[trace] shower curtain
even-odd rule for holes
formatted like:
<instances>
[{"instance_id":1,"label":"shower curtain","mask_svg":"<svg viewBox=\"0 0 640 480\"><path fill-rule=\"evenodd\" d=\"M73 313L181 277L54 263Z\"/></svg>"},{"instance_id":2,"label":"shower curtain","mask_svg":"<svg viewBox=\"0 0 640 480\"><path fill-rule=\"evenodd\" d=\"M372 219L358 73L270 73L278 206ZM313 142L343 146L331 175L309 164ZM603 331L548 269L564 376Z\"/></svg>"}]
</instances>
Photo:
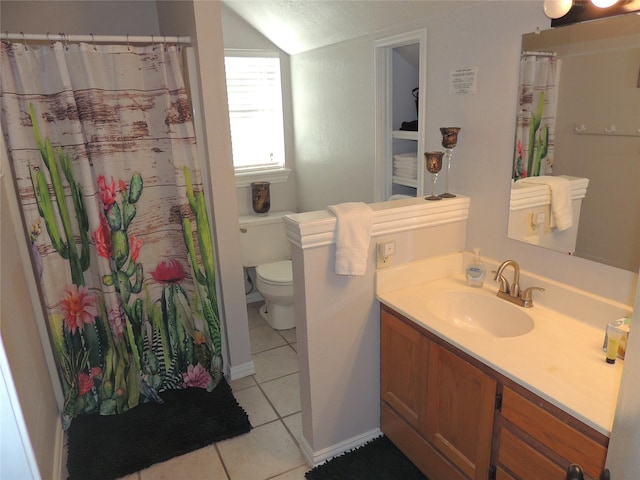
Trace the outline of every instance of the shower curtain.
<instances>
[{"instance_id":1,"label":"shower curtain","mask_svg":"<svg viewBox=\"0 0 640 480\"><path fill-rule=\"evenodd\" d=\"M1 42L1 90L2 124L23 217L29 236L33 262L48 322L47 327L64 395L63 422L66 428L73 417L85 413L116 414L148 401L162 402L160 391L196 386L212 390L222 378L221 334L218 310L212 237L197 156L191 109L181 72L181 56L176 46L155 45L143 47L56 43L35 48L22 43Z\"/></svg>"},{"instance_id":2,"label":"shower curtain","mask_svg":"<svg viewBox=\"0 0 640 480\"><path fill-rule=\"evenodd\" d=\"M556 59L554 53L540 52L523 52L520 64L520 81L518 91L518 109L515 148L513 166L513 180L532 176L551 175L553 167L553 143L555 132L556 102L557 95L556 88Z\"/></svg>"}]
</instances>

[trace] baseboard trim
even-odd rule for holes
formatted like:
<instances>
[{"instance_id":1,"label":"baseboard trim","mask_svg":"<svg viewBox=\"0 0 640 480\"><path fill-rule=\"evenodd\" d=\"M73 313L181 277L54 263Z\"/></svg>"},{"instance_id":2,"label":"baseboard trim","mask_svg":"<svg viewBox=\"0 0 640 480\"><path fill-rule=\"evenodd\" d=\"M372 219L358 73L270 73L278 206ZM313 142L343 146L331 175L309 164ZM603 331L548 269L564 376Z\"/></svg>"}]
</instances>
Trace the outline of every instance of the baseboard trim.
<instances>
[{"instance_id":1,"label":"baseboard trim","mask_svg":"<svg viewBox=\"0 0 640 480\"><path fill-rule=\"evenodd\" d=\"M379 436L383 433L380 428L376 428L367 432L326 448L320 450L316 452L310 446L303 436L300 441L300 449L308 465L314 467L319 465L340 454L361 446Z\"/></svg>"},{"instance_id":2,"label":"baseboard trim","mask_svg":"<svg viewBox=\"0 0 640 480\"><path fill-rule=\"evenodd\" d=\"M256 373L254 362L252 361L239 365L230 367L229 376L231 381L246 377L252 375Z\"/></svg>"}]
</instances>

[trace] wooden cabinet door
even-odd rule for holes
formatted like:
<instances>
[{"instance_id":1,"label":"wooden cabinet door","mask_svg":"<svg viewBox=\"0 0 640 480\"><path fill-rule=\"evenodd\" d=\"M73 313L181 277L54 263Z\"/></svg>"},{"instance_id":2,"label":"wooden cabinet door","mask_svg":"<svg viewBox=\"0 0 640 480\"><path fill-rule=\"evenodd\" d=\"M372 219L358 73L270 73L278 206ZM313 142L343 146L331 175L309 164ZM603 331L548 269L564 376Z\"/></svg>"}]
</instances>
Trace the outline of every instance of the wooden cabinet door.
<instances>
[{"instance_id":1,"label":"wooden cabinet door","mask_svg":"<svg viewBox=\"0 0 640 480\"><path fill-rule=\"evenodd\" d=\"M381 398L413 427L418 429L420 422L421 413L424 408L428 353L428 342L419 331L382 309L381 314Z\"/></svg>"},{"instance_id":2,"label":"wooden cabinet door","mask_svg":"<svg viewBox=\"0 0 640 480\"><path fill-rule=\"evenodd\" d=\"M428 440L465 474L472 479L485 480L489 473L496 391L496 380L458 356L433 342L429 349L429 368L427 392L427 409L423 428Z\"/></svg>"}]
</instances>

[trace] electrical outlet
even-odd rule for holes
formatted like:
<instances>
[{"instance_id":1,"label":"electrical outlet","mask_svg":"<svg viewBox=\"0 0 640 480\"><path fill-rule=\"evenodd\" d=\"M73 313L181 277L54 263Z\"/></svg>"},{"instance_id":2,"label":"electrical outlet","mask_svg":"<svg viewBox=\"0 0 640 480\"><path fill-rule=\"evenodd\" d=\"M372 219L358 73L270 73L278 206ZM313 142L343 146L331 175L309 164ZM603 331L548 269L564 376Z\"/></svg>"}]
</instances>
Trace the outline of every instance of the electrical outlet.
<instances>
[{"instance_id":1,"label":"electrical outlet","mask_svg":"<svg viewBox=\"0 0 640 480\"><path fill-rule=\"evenodd\" d=\"M388 267L392 265L392 257L395 252L395 241L385 241L383 242L378 242L376 250L377 254L377 269Z\"/></svg>"},{"instance_id":2,"label":"electrical outlet","mask_svg":"<svg viewBox=\"0 0 640 480\"><path fill-rule=\"evenodd\" d=\"M543 228L545 221L546 216L544 211L530 212L528 216L527 229L527 235L539 235L543 232Z\"/></svg>"}]
</instances>

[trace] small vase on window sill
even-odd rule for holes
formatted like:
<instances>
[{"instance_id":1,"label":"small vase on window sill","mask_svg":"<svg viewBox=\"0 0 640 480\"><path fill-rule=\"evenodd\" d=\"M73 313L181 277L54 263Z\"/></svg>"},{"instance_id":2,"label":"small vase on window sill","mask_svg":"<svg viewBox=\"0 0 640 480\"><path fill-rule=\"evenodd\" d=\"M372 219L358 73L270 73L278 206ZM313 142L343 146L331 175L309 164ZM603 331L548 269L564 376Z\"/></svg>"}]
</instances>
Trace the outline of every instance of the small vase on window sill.
<instances>
[{"instance_id":1,"label":"small vase on window sill","mask_svg":"<svg viewBox=\"0 0 640 480\"><path fill-rule=\"evenodd\" d=\"M251 182L252 198L252 206L255 213L260 215L264 215L268 214L270 207L270 182L261 181L259 182Z\"/></svg>"}]
</instances>

